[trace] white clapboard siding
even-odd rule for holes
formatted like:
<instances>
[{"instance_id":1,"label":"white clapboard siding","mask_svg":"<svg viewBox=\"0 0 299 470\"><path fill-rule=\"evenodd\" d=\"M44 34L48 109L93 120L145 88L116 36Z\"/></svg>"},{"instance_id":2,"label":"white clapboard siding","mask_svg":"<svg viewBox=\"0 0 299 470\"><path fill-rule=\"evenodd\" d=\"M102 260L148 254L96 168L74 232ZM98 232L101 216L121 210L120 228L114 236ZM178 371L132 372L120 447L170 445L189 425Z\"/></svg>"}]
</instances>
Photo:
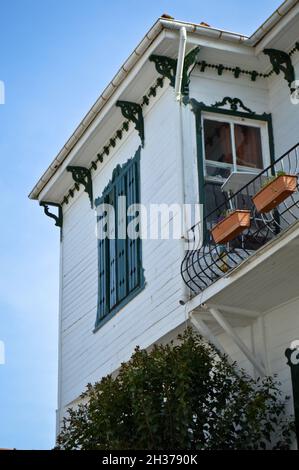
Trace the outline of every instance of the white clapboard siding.
<instances>
[{"instance_id":1,"label":"white clapboard siding","mask_svg":"<svg viewBox=\"0 0 299 470\"><path fill-rule=\"evenodd\" d=\"M299 142L299 104L292 104L290 97L290 91L287 83L283 78L283 74L279 75L273 75L269 81L269 93L270 111L272 114L274 133L275 151L277 158L293 146ZM295 76L299 78L299 54L297 53L292 58L293 63L295 70Z\"/></svg>"},{"instance_id":2,"label":"white clapboard siding","mask_svg":"<svg viewBox=\"0 0 299 470\"><path fill-rule=\"evenodd\" d=\"M292 395L292 390L290 370L285 355L286 348L290 347L292 340L299 340L299 321L298 317L299 305L299 299L293 299L287 303L279 306L264 314L265 344L269 363L270 373L275 374L282 385L282 392L287 395ZM236 329L236 331L248 347L253 350L259 359L263 361L264 359L262 351L263 346L260 342L260 329L259 322L255 321L251 326ZM232 339L224 333L217 336L226 351L230 356L234 360L250 374L254 374L252 366L248 361Z\"/></svg>"},{"instance_id":3,"label":"white clapboard siding","mask_svg":"<svg viewBox=\"0 0 299 470\"><path fill-rule=\"evenodd\" d=\"M202 74L197 67L193 73L193 77L190 89L191 89L190 96L200 102L202 102L208 105L213 105L215 102L220 101L225 97L240 98L244 105L258 114L261 114L269 111L268 88L266 80L258 80L254 82L245 77L237 79L234 78L231 73L224 73L220 77L214 72L207 71Z\"/></svg>"},{"instance_id":4,"label":"white clapboard siding","mask_svg":"<svg viewBox=\"0 0 299 470\"><path fill-rule=\"evenodd\" d=\"M121 363L129 359L136 345L148 347L185 322L185 309L178 302L185 294L180 274L180 266L182 259L182 240L142 240L143 265L146 283L145 289L95 333L93 331L97 308L98 266L95 211L91 210L88 195L81 190L63 207L64 215L62 250L60 381L59 413L61 418L68 404L75 402L88 382L93 382L118 369ZM141 202L146 206L152 203L161 204L174 204L180 202L180 173L178 162L179 143L178 138L178 105L174 99L174 90L166 82L164 86L144 109L145 139L145 148L141 150L140 172L141 176ZM291 104L289 89L282 75L272 75L270 79L258 79L255 83L246 77L235 79L229 72L219 76L213 71L207 70L202 74L197 66L192 73L189 97L210 106L227 96L240 99L246 107L259 114L272 113L276 158L297 142L299 134L298 106ZM299 338L298 308L299 300L294 300L267 313L264 318L267 356L271 373L278 373L286 394L291 392L290 375L283 352L291 340ZM140 138L131 123L129 130L109 155L93 174L93 186L94 198L99 197L111 178L113 170L117 164L123 164L134 155L140 144ZM185 196L187 202L198 202L198 181L195 120L189 106L182 108L184 132L184 148ZM263 341L259 321L250 326L236 329L238 333L250 349L254 349L259 359L263 358ZM233 341L226 334L220 334L219 339L230 356L250 373L255 374L252 367ZM297 75L299 76L298 54L294 59ZM149 220L149 228L154 223Z\"/></svg>"},{"instance_id":5,"label":"white clapboard siding","mask_svg":"<svg viewBox=\"0 0 299 470\"><path fill-rule=\"evenodd\" d=\"M179 305L179 301L182 296L182 284L180 276L181 250L181 240L143 240L142 245L143 265L146 283L145 289L101 328L93 334L97 305L97 242L95 232L95 213L90 208L87 195L81 190L64 208L64 221L62 251L63 277L61 333L62 337L61 356L61 386L60 405L62 409L78 397L88 382L92 382L117 369L121 363L129 358L136 346L147 347L184 321L184 308ZM176 120L177 106L172 88L165 86L145 111L145 148L141 150L140 172L141 176L141 202L147 206L151 203L162 204L180 203L178 187L179 177L177 170L177 135ZM95 198L99 196L109 181L116 165L124 163L135 154L141 142L136 132L131 125L129 130L93 176L93 189Z\"/></svg>"}]
</instances>

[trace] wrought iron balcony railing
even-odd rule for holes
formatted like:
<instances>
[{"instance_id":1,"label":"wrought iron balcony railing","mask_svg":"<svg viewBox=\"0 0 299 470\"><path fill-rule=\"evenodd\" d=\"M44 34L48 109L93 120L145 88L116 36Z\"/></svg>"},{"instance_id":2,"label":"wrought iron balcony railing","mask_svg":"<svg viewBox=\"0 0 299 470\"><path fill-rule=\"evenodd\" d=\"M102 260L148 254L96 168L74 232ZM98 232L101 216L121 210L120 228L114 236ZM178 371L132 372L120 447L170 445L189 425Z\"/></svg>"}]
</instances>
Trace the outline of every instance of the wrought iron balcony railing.
<instances>
[{"instance_id":1,"label":"wrought iron balcony railing","mask_svg":"<svg viewBox=\"0 0 299 470\"><path fill-rule=\"evenodd\" d=\"M256 176L234 194L224 198L224 203L220 205L212 212L204 216L203 220L194 225L188 232L189 248L186 252L181 267L181 275L187 286L195 293L199 293L234 268L268 242L299 219L299 197L298 186L299 164L299 143ZM253 196L256 194L281 172L297 176L295 191L276 207L268 212L258 212L252 200ZM232 208L250 211L250 227L228 242L221 244L216 244L212 238L211 230L227 210Z\"/></svg>"}]
</instances>

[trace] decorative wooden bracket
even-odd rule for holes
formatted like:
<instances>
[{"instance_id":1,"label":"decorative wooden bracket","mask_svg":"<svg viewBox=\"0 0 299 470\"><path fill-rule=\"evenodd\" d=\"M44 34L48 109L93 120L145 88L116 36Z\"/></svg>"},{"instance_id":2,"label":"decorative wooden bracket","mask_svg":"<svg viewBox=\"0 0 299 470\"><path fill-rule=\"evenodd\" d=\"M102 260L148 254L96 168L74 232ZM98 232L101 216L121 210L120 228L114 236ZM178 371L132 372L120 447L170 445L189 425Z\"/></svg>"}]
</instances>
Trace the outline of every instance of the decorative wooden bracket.
<instances>
[{"instance_id":1,"label":"decorative wooden bracket","mask_svg":"<svg viewBox=\"0 0 299 470\"><path fill-rule=\"evenodd\" d=\"M90 200L91 208L93 208L93 195L92 180L91 173L89 169L81 166L68 166L66 170L72 173L73 180L78 184L82 184L84 188L84 190L88 195Z\"/></svg>"},{"instance_id":2,"label":"decorative wooden bracket","mask_svg":"<svg viewBox=\"0 0 299 470\"><path fill-rule=\"evenodd\" d=\"M289 53L275 49L264 49L264 54L268 55L274 71L277 75L281 72L283 72L285 80L286 80L291 91L294 91L294 88L292 88L292 84L295 80L295 73Z\"/></svg>"},{"instance_id":3,"label":"decorative wooden bracket","mask_svg":"<svg viewBox=\"0 0 299 470\"><path fill-rule=\"evenodd\" d=\"M176 70L177 64L177 60L166 56L156 55L150 55L149 60L155 64L156 71L163 77L167 77L170 81L170 86L175 87Z\"/></svg>"},{"instance_id":4,"label":"decorative wooden bracket","mask_svg":"<svg viewBox=\"0 0 299 470\"><path fill-rule=\"evenodd\" d=\"M175 87L176 74L177 64L177 60L167 56L155 55L151 55L148 59L152 62L154 62L157 72L164 77L169 78L171 87ZM190 67L196 64L197 55L200 49L201 48L197 47L192 50L185 56L182 82L181 91L183 95L188 95L189 91L190 75Z\"/></svg>"},{"instance_id":5,"label":"decorative wooden bracket","mask_svg":"<svg viewBox=\"0 0 299 470\"><path fill-rule=\"evenodd\" d=\"M189 94L190 74L193 68L196 64L197 57L200 49L199 47L196 47L192 50L185 56L182 81L181 92L184 96Z\"/></svg>"},{"instance_id":6,"label":"decorative wooden bracket","mask_svg":"<svg viewBox=\"0 0 299 470\"><path fill-rule=\"evenodd\" d=\"M295 419L295 427L297 439L297 445L299 449L299 349L292 349L288 348L285 352L285 355L288 359L287 363L290 367L291 371L291 375L293 394L294 409Z\"/></svg>"},{"instance_id":7,"label":"decorative wooden bracket","mask_svg":"<svg viewBox=\"0 0 299 470\"><path fill-rule=\"evenodd\" d=\"M55 226L62 228L63 220L62 209L61 205L56 203L44 201L40 201L40 206L43 207L44 211L45 214L49 217L55 220ZM54 214L49 211L49 206L55 207L58 208L58 215Z\"/></svg>"},{"instance_id":8,"label":"decorative wooden bracket","mask_svg":"<svg viewBox=\"0 0 299 470\"><path fill-rule=\"evenodd\" d=\"M142 147L144 147L144 123L142 109L141 105L132 102L126 101L120 101L120 100L116 102L116 106L120 107L121 109L122 115L127 119L135 124L135 128L137 131L141 140Z\"/></svg>"}]
</instances>

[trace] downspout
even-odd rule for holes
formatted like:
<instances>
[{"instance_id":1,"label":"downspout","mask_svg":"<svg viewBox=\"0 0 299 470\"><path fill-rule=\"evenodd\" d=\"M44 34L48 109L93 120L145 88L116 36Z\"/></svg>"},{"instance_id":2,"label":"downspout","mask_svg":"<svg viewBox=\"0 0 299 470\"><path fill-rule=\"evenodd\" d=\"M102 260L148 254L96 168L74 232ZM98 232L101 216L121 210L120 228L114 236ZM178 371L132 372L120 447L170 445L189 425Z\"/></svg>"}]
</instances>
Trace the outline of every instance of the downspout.
<instances>
[{"instance_id":1,"label":"downspout","mask_svg":"<svg viewBox=\"0 0 299 470\"><path fill-rule=\"evenodd\" d=\"M180 102L181 100L182 95L181 90L183 75L184 64L186 47L187 39L187 35L186 28L181 26L180 31L180 38L178 56L176 72L175 91L176 100Z\"/></svg>"},{"instance_id":2,"label":"downspout","mask_svg":"<svg viewBox=\"0 0 299 470\"><path fill-rule=\"evenodd\" d=\"M184 150L183 127L182 104L182 95L181 91L183 75L185 55L187 39L186 27L182 27L180 30L180 36L178 56L176 73L175 90L175 99L178 104L178 125L177 123L178 131L178 146L179 150L178 155L179 186L180 196L180 204L183 206L185 202L184 179ZM184 240L186 232L185 216L185 212L183 209L182 226L182 237Z\"/></svg>"},{"instance_id":3,"label":"downspout","mask_svg":"<svg viewBox=\"0 0 299 470\"><path fill-rule=\"evenodd\" d=\"M187 34L186 29L184 26L180 28L180 34L178 55L176 72L175 91L175 99L178 104L177 118L178 140L178 150L177 154L178 158L178 172L179 194L182 218L181 223L181 261L184 259L185 253L186 225L186 218L184 205L185 203L185 191L184 186L185 182L184 171L184 150L183 127L182 104L182 95L181 90L183 77L185 56L187 40ZM185 304L188 298L188 291L183 279L181 279L182 293L183 297L180 301L181 306Z\"/></svg>"},{"instance_id":4,"label":"downspout","mask_svg":"<svg viewBox=\"0 0 299 470\"><path fill-rule=\"evenodd\" d=\"M59 311L58 334L58 376L57 399L56 422L56 439L60 432L63 414L62 411L62 321L63 299L63 269L64 249L63 228L61 228L60 251L59 274Z\"/></svg>"}]
</instances>

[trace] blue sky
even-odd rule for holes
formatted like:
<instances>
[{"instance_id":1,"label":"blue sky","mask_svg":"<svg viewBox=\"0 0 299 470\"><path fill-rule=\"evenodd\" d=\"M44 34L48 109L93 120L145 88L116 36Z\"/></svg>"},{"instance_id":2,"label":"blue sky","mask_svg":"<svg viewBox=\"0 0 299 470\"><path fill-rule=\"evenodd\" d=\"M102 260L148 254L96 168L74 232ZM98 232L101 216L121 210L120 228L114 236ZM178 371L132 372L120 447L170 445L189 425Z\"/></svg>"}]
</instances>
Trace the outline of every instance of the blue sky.
<instances>
[{"instance_id":1,"label":"blue sky","mask_svg":"<svg viewBox=\"0 0 299 470\"><path fill-rule=\"evenodd\" d=\"M92 0L2 0L0 6L1 23L0 34L0 79L6 83L6 104L0 106L0 204L1 208L0 255L0 339L6 343L6 365L0 365L0 447L11 447L21 449L45 449L54 446L57 374L58 273L59 257L59 233L50 219L44 216L37 203L28 200L27 194L43 171L60 149L81 119L120 66L161 13L167 12L176 18L196 22L204 21L214 26L250 35L282 2L271 0L244 2L237 0L155 0L143 2L139 0L112 1Z\"/></svg>"}]
</instances>

